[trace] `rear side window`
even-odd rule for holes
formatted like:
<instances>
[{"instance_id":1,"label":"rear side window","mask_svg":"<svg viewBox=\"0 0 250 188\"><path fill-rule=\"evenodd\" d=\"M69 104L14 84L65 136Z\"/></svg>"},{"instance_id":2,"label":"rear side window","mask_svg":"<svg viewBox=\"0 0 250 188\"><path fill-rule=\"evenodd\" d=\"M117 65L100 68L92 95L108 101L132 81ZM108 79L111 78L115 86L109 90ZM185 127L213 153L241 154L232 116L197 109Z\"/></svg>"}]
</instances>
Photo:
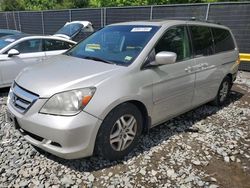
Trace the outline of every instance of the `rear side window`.
<instances>
[{"instance_id":1,"label":"rear side window","mask_svg":"<svg viewBox=\"0 0 250 188\"><path fill-rule=\"evenodd\" d=\"M224 29L218 28L212 28L212 30L214 41L215 49L215 53L219 53L221 52L233 50L235 47L234 42L231 35L229 31Z\"/></svg>"},{"instance_id":2,"label":"rear side window","mask_svg":"<svg viewBox=\"0 0 250 188\"><path fill-rule=\"evenodd\" d=\"M49 51L60 50L64 50L68 49L74 45L67 42L58 40L50 39L45 39L44 42L44 51Z\"/></svg>"},{"instance_id":3,"label":"rear side window","mask_svg":"<svg viewBox=\"0 0 250 188\"><path fill-rule=\"evenodd\" d=\"M192 37L192 41L193 45L194 53L196 56L201 55L205 56L212 55L214 52L213 40L212 35L210 31L209 27L201 26L190 26L190 29Z\"/></svg>"}]
</instances>

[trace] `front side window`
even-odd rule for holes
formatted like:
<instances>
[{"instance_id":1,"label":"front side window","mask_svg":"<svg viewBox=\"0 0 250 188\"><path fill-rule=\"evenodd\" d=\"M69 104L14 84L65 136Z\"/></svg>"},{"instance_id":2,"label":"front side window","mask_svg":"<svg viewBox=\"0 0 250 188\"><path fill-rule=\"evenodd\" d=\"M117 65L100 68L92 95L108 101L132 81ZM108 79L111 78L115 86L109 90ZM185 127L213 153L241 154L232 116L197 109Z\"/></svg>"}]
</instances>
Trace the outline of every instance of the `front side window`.
<instances>
[{"instance_id":1,"label":"front side window","mask_svg":"<svg viewBox=\"0 0 250 188\"><path fill-rule=\"evenodd\" d=\"M162 51L164 51L173 52L177 54L177 61L181 61L184 60L189 59L191 55L190 50L190 48L188 34L187 30L185 26L179 26L171 28L167 31L157 44L155 48L155 52L156 54Z\"/></svg>"},{"instance_id":2,"label":"front side window","mask_svg":"<svg viewBox=\"0 0 250 188\"><path fill-rule=\"evenodd\" d=\"M71 56L81 58L97 60L103 60L103 62L109 62L121 65L127 66L131 64L139 54L156 32L160 28L156 26L149 26L127 25L119 25L115 26L108 26L98 31L83 41L79 43L65 54Z\"/></svg>"},{"instance_id":3,"label":"front side window","mask_svg":"<svg viewBox=\"0 0 250 188\"><path fill-rule=\"evenodd\" d=\"M221 52L233 50L235 47L235 45L231 35L229 31L224 29L218 28L212 28L212 33L213 33L215 49L215 53L219 53Z\"/></svg>"},{"instance_id":4,"label":"front side window","mask_svg":"<svg viewBox=\"0 0 250 188\"><path fill-rule=\"evenodd\" d=\"M191 33L192 37L192 40L194 52L196 56L203 55L203 56L212 55L214 52L213 42L212 35L210 31L209 27L201 26L190 26Z\"/></svg>"},{"instance_id":5,"label":"front side window","mask_svg":"<svg viewBox=\"0 0 250 188\"><path fill-rule=\"evenodd\" d=\"M63 50L68 49L74 45L67 42L58 40L50 39L45 39L44 42L44 51L50 51L59 50Z\"/></svg>"},{"instance_id":6,"label":"front side window","mask_svg":"<svg viewBox=\"0 0 250 188\"><path fill-rule=\"evenodd\" d=\"M41 39L33 39L29 40L26 40L21 42L13 47L12 48L12 49L16 49L17 50L21 53L28 53L41 52L42 50L42 44Z\"/></svg>"}]
</instances>

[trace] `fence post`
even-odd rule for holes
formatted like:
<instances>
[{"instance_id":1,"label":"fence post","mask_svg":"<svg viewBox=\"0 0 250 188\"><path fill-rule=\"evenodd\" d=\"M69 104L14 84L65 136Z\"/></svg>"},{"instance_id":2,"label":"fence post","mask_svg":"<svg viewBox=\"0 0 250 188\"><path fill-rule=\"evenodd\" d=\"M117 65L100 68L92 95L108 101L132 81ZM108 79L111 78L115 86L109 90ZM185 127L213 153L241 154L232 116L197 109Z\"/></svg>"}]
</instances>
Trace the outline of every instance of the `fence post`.
<instances>
[{"instance_id":1,"label":"fence post","mask_svg":"<svg viewBox=\"0 0 250 188\"><path fill-rule=\"evenodd\" d=\"M69 20L71 23L72 19L72 11L73 10L69 9Z\"/></svg>"},{"instance_id":2,"label":"fence post","mask_svg":"<svg viewBox=\"0 0 250 188\"><path fill-rule=\"evenodd\" d=\"M104 27L103 20L103 8L100 8L101 14L100 20L101 22L101 27Z\"/></svg>"},{"instance_id":3,"label":"fence post","mask_svg":"<svg viewBox=\"0 0 250 188\"><path fill-rule=\"evenodd\" d=\"M17 30L17 26L15 16L15 12L13 10L12 14L13 12L13 17L15 28L15 30Z\"/></svg>"},{"instance_id":4,"label":"fence post","mask_svg":"<svg viewBox=\"0 0 250 188\"><path fill-rule=\"evenodd\" d=\"M208 3L207 8L205 20L207 21L209 16L210 7L210 3Z\"/></svg>"},{"instance_id":5,"label":"fence post","mask_svg":"<svg viewBox=\"0 0 250 188\"><path fill-rule=\"evenodd\" d=\"M42 28L43 36L45 34L45 30L44 19L44 13L45 12L41 11L42 23Z\"/></svg>"},{"instance_id":6,"label":"fence post","mask_svg":"<svg viewBox=\"0 0 250 188\"><path fill-rule=\"evenodd\" d=\"M20 11L18 11L18 15L19 25L19 30L22 31L21 23L20 16Z\"/></svg>"},{"instance_id":7,"label":"fence post","mask_svg":"<svg viewBox=\"0 0 250 188\"><path fill-rule=\"evenodd\" d=\"M104 11L103 14L104 12L103 17L103 27L106 26L107 21L106 18L106 7L102 10Z\"/></svg>"},{"instance_id":8,"label":"fence post","mask_svg":"<svg viewBox=\"0 0 250 188\"><path fill-rule=\"evenodd\" d=\"M150 20L154 19L153 18L153 6L151 6L150 9Z\"/></svg>"},{"instance_id":9,"label":"fence post","mask_svg":"<svg viewBox=\"0 0 250 188\"><path fill-rule=\"evenodd\" d=\"M9 12L6 12L5 14L6 20L6 24L8 30L9 28L8 20L7 13Z\"/></svg>"}]
</instances>

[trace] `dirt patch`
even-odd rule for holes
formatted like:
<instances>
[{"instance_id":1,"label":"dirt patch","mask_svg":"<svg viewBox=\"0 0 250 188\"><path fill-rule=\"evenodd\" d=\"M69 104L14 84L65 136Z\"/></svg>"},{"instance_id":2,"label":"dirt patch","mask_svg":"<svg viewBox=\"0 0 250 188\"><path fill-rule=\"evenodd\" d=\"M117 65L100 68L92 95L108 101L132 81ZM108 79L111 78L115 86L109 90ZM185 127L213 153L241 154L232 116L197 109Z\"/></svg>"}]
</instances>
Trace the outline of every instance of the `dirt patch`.
<instances>
[{"instance_id":1,"label":"dirt patch","mask_svg":"<svg viewBox=\"0 0 250 188\"><path fill-rule=\"evenodd\" d=\"M233 163L228 164L221 161L221 160L214 158L212 160L206 168L205 166L205 171L210 175L214 177L217 181L220 186L226 188L249 188L250 186L250 174L248 174L243 170L241 165L240 164L235 162Z\"/></svg>"}]
</instances>

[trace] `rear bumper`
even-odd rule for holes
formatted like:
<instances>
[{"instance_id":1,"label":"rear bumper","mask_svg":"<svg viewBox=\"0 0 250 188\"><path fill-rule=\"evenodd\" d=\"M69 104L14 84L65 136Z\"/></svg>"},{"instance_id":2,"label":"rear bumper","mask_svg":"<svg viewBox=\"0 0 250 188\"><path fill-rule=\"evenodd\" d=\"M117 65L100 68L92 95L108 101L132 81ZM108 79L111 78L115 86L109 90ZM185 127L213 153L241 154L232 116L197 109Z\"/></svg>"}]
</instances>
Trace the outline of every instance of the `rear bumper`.
<instances>
[{"instance_id":1,"label":"rear bumper","mask_svg":"<svg viewBox=\"0 0 250 188\"><path fill-rule=\"evenodd\" d=\"M34 108L37 108L41 102L38 100L25 115L18 113L7 101L8 111L8 119L15 122L16 127L23 135L26 140L30 143L46 151L62 158L68 159L72 159L86 157L92 155L94 149L96 136L99 128L101 124L101 120L85 112L80 112L78 115L69 117L65 116L58 116L42 114L38 113L39 110L34 110Z\"/></svg>"}]
</instances>

